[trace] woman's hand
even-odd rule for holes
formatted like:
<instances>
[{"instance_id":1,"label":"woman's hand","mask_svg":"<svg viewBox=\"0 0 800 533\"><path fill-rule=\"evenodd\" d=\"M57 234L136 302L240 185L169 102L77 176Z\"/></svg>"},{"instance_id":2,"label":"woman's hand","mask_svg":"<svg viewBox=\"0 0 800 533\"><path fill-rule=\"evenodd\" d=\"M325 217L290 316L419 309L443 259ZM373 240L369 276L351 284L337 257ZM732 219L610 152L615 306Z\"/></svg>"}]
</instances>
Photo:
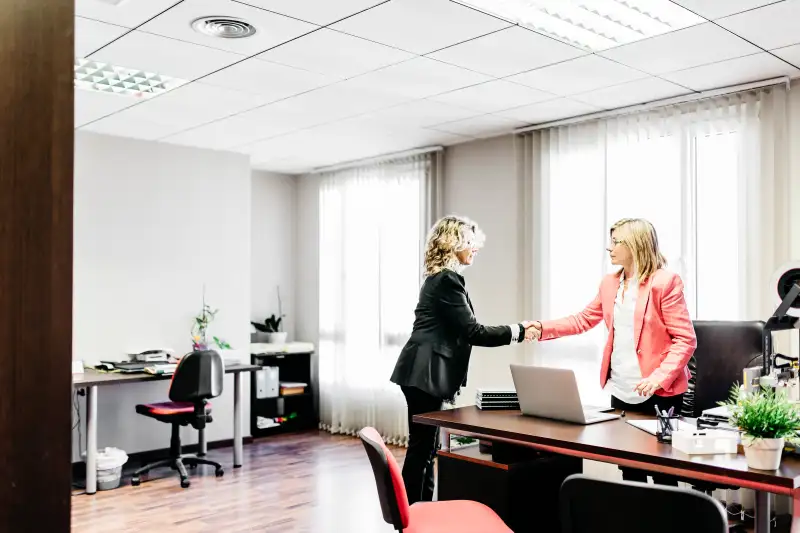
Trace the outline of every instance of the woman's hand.
<instances>
[{"instance_id":1,"label":"woman's hand","mask_svg":"<svg viewBox=\"0 0 800 533\"><path fill-rule=\"evenodd\" d=\"M535 321L525 321L521 323L525 329L525 339L527 342L531 342L535 340L539 340L541 338L542 328L541 322Z\"/></svg>"},{"instance_id":2,"label":"woman's hand","mask_svg":"<svg viewBox=\"0 0 800 533\"><path fill-rule=\"evenodd\" d=\"M654 394L662 386L654 378L650 377L641 380L634 389L637 394L641 396L648 396Z\"/></svg>"}]
</instances>

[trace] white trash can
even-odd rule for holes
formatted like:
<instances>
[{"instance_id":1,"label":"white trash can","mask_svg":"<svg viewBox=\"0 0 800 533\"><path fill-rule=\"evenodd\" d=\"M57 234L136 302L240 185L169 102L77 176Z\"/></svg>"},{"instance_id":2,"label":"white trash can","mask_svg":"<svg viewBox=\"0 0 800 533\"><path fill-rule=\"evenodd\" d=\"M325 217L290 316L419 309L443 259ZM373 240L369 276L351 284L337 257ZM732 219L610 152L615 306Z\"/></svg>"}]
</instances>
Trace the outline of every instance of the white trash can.
<instances>
[{"instance_id":1,"label":"white trash can","mask_svg":"<svg viewBox=\"0 0 800 533\"><path fill-rule=\"evenodd\" d=\"M120 484L123 465L127 462L128 458L127 454L120 449L108 447L98 451L96 464L97 480L97 489L101 491L118 488Z\"/></svg>"}]
</instances>

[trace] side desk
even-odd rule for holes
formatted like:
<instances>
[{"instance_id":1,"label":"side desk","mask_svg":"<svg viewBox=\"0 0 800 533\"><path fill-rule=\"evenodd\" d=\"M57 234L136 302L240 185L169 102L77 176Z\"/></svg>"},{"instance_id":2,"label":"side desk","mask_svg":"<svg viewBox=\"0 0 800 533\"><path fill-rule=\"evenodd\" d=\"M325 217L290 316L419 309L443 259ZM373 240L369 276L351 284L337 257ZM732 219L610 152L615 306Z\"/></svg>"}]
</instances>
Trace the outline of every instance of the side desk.
<instances>
[{"instance_id":1,"label":"side desk","mask_svg":"<svg viewBox=\"0 0 800 533\"><path fill-rule=\"evenodd\" d=\"M519 411L483 411L471 406L413 416L415 422L439 427L444 435L450 432L491 441L532 448L557 454L626 466L680 477L707 481L715 484L755 489L755 533L766 533L770 532L770 509L768 493L790 495L793 499L792 533L800 533L800 457L784 455L780 468L774 472L749 469L743 454L689 455L674 449L668 444L659 443L654 436L627 423L625 418L587 425L580 425L522 415ZM626 419L643 419L654 418L629 414ZM450 442L447 436L443 442Z\"/></svg>"},{"instance_id":2,"label":"side desk","mask_svg":"<svg viewBox=\"0 0 800 533\"><path fill-rule=\"evenodd\" d=\"M161 381L171 379L172 374L153 375L145 373L106 373L85 369L83 374L73 374L73 389L87 389L86 412L87 441L86 462L86 494L96 494L97 425L98 415L98 388L102 386L122 385L143 382ZM234 430L234 468L242 467L243 446L242 423L242 404L241 377L242 373L260 370L258 366L247 364L228 365L225 369L225 374L234 374L234 418L233 422ZM199 450L201 454L206 454L206 443L204 431L199 429L198 434Z\"/></svg>"}]
</instances>

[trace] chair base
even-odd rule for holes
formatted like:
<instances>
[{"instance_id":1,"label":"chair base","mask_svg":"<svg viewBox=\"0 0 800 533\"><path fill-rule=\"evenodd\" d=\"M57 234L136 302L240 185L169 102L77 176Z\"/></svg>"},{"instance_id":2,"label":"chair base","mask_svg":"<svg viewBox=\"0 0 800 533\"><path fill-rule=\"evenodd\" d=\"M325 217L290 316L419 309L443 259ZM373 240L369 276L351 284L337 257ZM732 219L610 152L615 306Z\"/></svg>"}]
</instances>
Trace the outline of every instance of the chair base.
<instances>
[{"instance_id":1,"label":"chair base","mask_svg":"<svg viewBox=\"0 0 800 533\"><path fill-rule=\"evenodd\" d=\"M216 477L223 477L224 471L220 463L201 458L194 456L181 456L181 457L166 459L149 464L135 471L133 474L131 482L133 486L138 486L141 482L140 476L147 473L151 470L156 468L169 466L174 470L178 470L180 477L180 481L181 487L186 488L190 487L190 482L186 468L187 466L192 467L196 467L199 465L215 466L215 473Z\"/></svg>"}]
</instances>

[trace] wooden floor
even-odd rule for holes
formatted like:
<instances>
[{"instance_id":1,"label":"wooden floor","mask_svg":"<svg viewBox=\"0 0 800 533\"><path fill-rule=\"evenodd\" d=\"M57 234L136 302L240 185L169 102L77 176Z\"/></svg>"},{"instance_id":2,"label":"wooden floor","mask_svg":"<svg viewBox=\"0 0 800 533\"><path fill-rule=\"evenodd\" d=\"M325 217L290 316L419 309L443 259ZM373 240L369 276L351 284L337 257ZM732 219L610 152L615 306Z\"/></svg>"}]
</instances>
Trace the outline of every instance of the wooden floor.
<instances>
[{"instance_id":1,"label":"wooden floor","mask_svg":"<svg viewBox=\"0 0 800 533\"><path fill-rule=\"evenodd\" d=\"M353 437L334 436L316 431L301 434L273 437L245 446L245 466L233 471L231 449L209 451L209 458L221 462L226 471L224 477L215 479L213 468L202 467L191 473L191 488L181 489L177 475L168 469L154 471L152 480L143 482L139 487L131 487L129 479L123 479L123 487L91 496L75 491L72 500L72 532L77 533L121 533L155 531L168 531L172 533L236 533L240 532L289 533L389 533L393 530L382 518L373 476L361 442ZM392 450L399 460L404 456L405 449Z\"/></svg>"}]
</instances>

